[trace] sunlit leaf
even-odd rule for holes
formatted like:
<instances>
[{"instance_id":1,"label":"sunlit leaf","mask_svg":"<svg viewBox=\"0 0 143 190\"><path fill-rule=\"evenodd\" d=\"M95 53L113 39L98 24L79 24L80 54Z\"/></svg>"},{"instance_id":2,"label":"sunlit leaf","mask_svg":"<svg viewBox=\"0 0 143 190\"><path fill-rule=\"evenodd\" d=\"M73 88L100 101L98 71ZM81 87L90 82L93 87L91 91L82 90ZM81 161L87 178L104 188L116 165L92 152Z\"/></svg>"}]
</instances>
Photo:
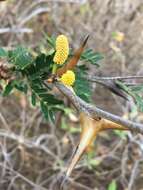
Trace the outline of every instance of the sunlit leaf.
<instances>
[{"instance_id":1,"label":"sunlit leaf","mask_svg":"<svg viewBox=\"0 0 143 190\"><path fill-rule=\"evenodd\" d=\"M108 190L117 190L117 185L115 180L112 180L108 187Z\"/></svg>"}]
</instances>

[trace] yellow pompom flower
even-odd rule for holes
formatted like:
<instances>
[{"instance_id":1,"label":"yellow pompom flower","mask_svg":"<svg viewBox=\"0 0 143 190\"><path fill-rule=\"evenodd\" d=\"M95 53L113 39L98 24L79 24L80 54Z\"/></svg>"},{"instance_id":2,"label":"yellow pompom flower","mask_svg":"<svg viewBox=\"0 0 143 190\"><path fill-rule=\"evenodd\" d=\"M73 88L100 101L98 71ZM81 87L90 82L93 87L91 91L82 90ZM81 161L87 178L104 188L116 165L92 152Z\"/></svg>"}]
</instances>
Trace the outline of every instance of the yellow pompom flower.
<instances>
[{"instance_id":1,"label":"yellow pompom flower","mask_svg":"<svg viewBox=\"0 0 143 190\"><path fill-rule=\"evenodd\" d=\"M68 86L72 86L74 84L75 80L75 73L73 71L69 70L67 72L62 75L61 79L60 79L63 84Z\"/></svg>"},{"instance_id":2,"label":"yellow pompom flower","mask_svg":"<svg viewBox=\"0 0 143 190\"><path fill-rule=\"evenodd\" d=\"M69 50L69 45L67 37L64 35L59 35L56 40L56 51L53 61L57 64L63 64L66 60L68 58Z\"/></svg>"}]
</instances>

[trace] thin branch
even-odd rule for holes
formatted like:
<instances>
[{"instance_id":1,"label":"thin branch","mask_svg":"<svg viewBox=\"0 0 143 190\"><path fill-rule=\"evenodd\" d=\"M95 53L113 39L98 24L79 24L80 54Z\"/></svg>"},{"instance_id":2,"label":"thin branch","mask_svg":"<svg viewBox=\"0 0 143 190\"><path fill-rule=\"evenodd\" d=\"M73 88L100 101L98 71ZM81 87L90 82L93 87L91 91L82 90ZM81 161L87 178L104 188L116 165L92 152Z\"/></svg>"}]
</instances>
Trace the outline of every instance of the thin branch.
<instances>
[{"instance_id":1,"label":"thin branch","mask_svg":"<svg viewBox=\"0 0 143 190\"><path fill-rule=\"evenodd\" d=\"M84 4L88 1L86 0L47 0L49 1L45 0L41 0L37 1L40 3L45 2L52 2L53 3L58 2L62 3L60 2L65 3L71 3Z\"/></svg>"},{"instance_id":2,"label":"thin branch","mask_svg":"<svg viewBox=\"0 0 143 190\"><path fill-rule=\"evenodd\" d=\"M125 82L123 83L127 86L131 86L132 87L142 85L142 83L130 82Z\"/></svg>"},{"instance_id":3,"label":"thin branch","mask_svg":"<svg viewBox=\"0 0 143 190\"><path fill-rule=\"evenodd\" d=\"M0 167L6 167L4 168L12 172L16 175L17 178L21 178L22 180L26 182L30 185L36 189L42 190L46 190L47 189L43 187L38 184L34 183L34 182L27 178L23 175L17 171L12 168L9 167L4 165L1 163L0 162Z\"/></svg>"},{"instance_id":4,"label":"thin branch","mask_svg":"<svg viewBox=\"0 0 143 190\"><path fill-rule=\"evenodd\" d=\"M23 136L20 136L16 134L11 132L12 131L0 130L0 137L3 137L14 140L15 141L20 144L25 146L29 148L35 148L43 151L47 154L48 154L54 159L58 162L59 158L48 149L44 144L40 144L42 138L44 138L46 137L42 135L41 135L37 138L34 140L34 138L32 139L27 139ZM46 134L47 139L48 138L51 136L47 135Z\"/></svg>"},{"instance_id":5,"label":"thin branch","mask_svg":"<svg viewBox=\"0 0 143 190\"><path fill-rule=\"evenodd\" d=\"M143 79L143 76L117 76L113 77L115 76L111 77L104 77L92 76L88 76L87 79L88 80L92 82L97 82L99 80L121 80L136 79Z\"/></svg>"},{"instance_id":6,"label":"thin branch","mask_svg":"<svg viewBox=\"0 0 143 190\"><path fill-rule=\"evenodd\" d=\"M142 81L141 80L143 80L143 76L134 76L120 77L122 76L114 77L102 77L94 76L96 77L92 76L87 76L86 79L91 82L94 82L100 85L101 85L109 90L115 94L127 100L129 100L129 96L128 98L129 93L126 94L125 90L124 90L120 88L119 87L117 83L119 80L136 79L142 79L139 81L141 82L130 82L126 81L128 82L123 81L126 86L136 86L141 85ZM131 93L130 96L132 96Z\"/></svg>"},{"instance_id":7,"label":"thin branch","mask_svg":"<svg viewBox=\"0 0 143 190\"><path fill-rule=\"evenodd\" d=\"M139 169L139 165L142 160L137 160L135 163L133 168L131 174L128 186L128 190L132 190L133 188L133 186L138 175L139 170L138 172Z\"/></svg>"},{"instance_id":8,"label":"thin branch","mask_svg":"<svg viewBox=\"0 0 143 190\"><path fill-rule=\"evenodd\" d=\"M35 10L30 14L24 18L20 18L19 20L20 24L21 27L23 25L34 17L38 15L39 14L47 12L51 11L50 10L50 9L46 7L43 7L39 8Z\"/></svg>"},{"instance_id":9,"label":"thin branch","mask_svg":"<svg viewBox=\"0 0 143 190\"><path fill-rule=\"evenodd\" d=\"M13 27L11 28L9 27L5 28L0 28L0 34L7 33L32 33L33 31L33 30L29 28L25 28Z\"/></svg>"},{"instance_id":10,"label":"thin branch","mask_svg":"<svg viewBox=\"0 0 143 190\"><path fill-rule=\"evenodd\" d=\"M94 79L94 83L95 81L96 83L101 85L109 90L115 94L127 100L129 100L127 95L123 90L118 87L117 86L115 82L111 80L106 81L102 80Z\"/></svg>"},{"instance_id":11,"label":"thin branch","mask_svg":"<svg viewBox=\"0 0 143 190\"><path fill-rule=\"evenodd\" d=\"M95 119L104 118L119 124L124 126L128 128L129 130L137 132L143 134L143 124L138 123L130 121L113 114L100 109L95 106L88 103L87 103L77 96L76 95L75 93L71 91L71 89L58 82L55 83L55 84L58 89L69 99L78 111L87 113L89 115L93 118Z\"/></svg>"}]
</instances>

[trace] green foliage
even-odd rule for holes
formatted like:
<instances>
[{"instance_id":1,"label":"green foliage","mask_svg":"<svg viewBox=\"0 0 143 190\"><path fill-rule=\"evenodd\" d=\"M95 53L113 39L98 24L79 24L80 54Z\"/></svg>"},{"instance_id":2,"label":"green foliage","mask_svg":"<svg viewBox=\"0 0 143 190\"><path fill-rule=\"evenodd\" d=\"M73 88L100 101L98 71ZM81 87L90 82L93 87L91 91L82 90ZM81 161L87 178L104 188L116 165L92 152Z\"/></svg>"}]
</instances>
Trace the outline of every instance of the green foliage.
<instances>
[{"instance_id":1,"label":"green foliage","mask_svg":"<svg viewBox=\"0 0 143 190\"><path fill-rule=\"evenodd\" d=\"M7 96L8 95L11 93L13 89L16 89L26 94L28 89L28 88L27 84L23 81L15 80L11 81L5 86L3 93L3 96Z\"/></svg>"},{"instance_id":2,"label":"green foliage","mask_svg":"<svg viewBox=\"0 0 143 190\"><path fill-rule=\"evenodd\" d=\"M6 51L2 48L0 48L0 58L8 57L7 56L7 51Z\"/></svg>"},{"instance_id":3,"label":"green foliage","mask_svg":"<svg viewBox=\"0 0 143 190\"><path fill-rule=\"evenodd\" d=\"M25 68L27 66L32 63L33 60L31 55L27 49L19 46L20 47L15 48L17 49L12 50L11 49L8 53L9 62L15 65L17 69L21 70Z\"/></svg>"},{"instance_id":4,"label":"green foliage","mask_svg":"<svg viewBox=\"0 0 143 190\"><path fill-rule=\"evenodd\" d=\"M81 60L83 60L97 66L99 66L98 62L104 58L102 54L96 52L96 53L91 49L87 49L81 56Z\"/></svg>"},{"instance_id":5,"label":"green foliage","mask_svg":"<svg viewBox=\"0 0 143 190\"><path fill-rule=\"evenodd\" d=\"M25 74L28 78L31 81L38 80L42 81L47 78L50 74L52 69L53 59L53 55L54 54L50 55L41 54L39 55L34 59L32 64L29 64L27 68L24 69L23 74Z\"/></svg>"},{"instance_id":6,"label":"green foliage","mask_svg":"<svg viewBox=\"0 0 143 190\"><path fill-rule=\"evenodd\" d=\"M88 67L85 65L81 65L77 67L75 72L76 74L76 79L74 87L76 94L84 100L88 102L90 102L92 98L91 97L92 93L92 89L91 84L86 78L86 77L88 74ZM104 58L102 54L95 52L91 49L86 49L88 50L85 50L82 54L80 59L93 65L99 66L99 61L103 59Z\"/></svg>"},{"instance_id":7,"label":"green foliage","mask_svg":"<svg viewBox=\"0 0 143 190\"><path fill-rule=\"evenodd\" d=\"M55 50L55 43L56 39L52 36L53 37L46 36L46 39L50 47L54 48Z\"/></svg>"},{"instance_id":8,"label":"green foliage","mask_svg":"<svg viewBox=\"0 0 143 190\"><path fill-rule=\"evenodd\" d=\"M28 88L30 88L31 92L31 102L34 107L36 104L36 102L40 102L40 106L45 118L51 121L54 121L54 115L53 111L59 110L60 109L53 106L55 105L59 105L63 104L62 100L57 99L51 92L51 87L45 87L44 84L44 80L48 78L50 76L52 69L54 52L51 52L53 53L47 55L43 54L40 53L36 58L31 55L28 50L22 47L17 47L16 49L8 51L7 56L8 61L14 66L13 72L14 72L16 79L8 83L5 88L3 94L5 96L9 95L12 91L14 89L16 89L25 93L27 93ZM3 55L4 57L4 53L3 51ZM2 52L1 55L2 57Z\"/></svg>"},{"instance_id":9,"label":"green foliage","mask_svg":"<svg viewBox=\"0 0 143 190\"><path fill-rule=\"evenodd\" d=\"M19 46L12 50L6 50L0 47L0 58L5 59L11 64L11 71L14 77L14 79L10 81L6 84L3 93L4 97L8 95L15 89L16 89L26 94L30 89L31 93L31 102L33 106L40 105L42 111L45 116L45 118L53 122L54 122L55 117L54 113L59 110L61 110L65 113L65 108L63 104L63 101L56 97L52 90L52 84L45 84L45 80L49 78L51 75L54 63L53 64L53 59L55 52L55 38L46 36L48 51L47 53L43 53L39 52L37 56L33 56L30 50L24 47ZM75 69L76 77L74 88L76 94L87 102L91 101L92 90L91 83L85 78L88 74L88 64L83 63L82 65L77 65ZM143 85L136 86L130 87L126 85L121 81L117 81L117 85L124 91L129 95L133 97L141 111L143 111L143 102L141 94L143 91ZM92 49L86 49L81 56L81 60L93 65L99 66L99 60L103 59L103 55L99 53L95 53ZM71 49L69 57L74 54ZM34 52L34 55L38 53Z\"/></svg>"},{"instance_id":10,"label":"green foliage","mask_svg":"<svg viewBox=\"0 0 143 190\"><path fill-rule=\"evenodd\" d=\"M135 86L128 86L124 84L124 83L120 81L116 81L117 85L124 91L129 95L132 97L133 97L134 101L135 101L137 106L142 113L143 111L143 101L142 94L141 94L143 90L143 85Z\"/></svg>"},{"instance_id":11,"label":"green foliage","mask_svg":"<svg viewBox=\"0 0 143 190\"><path fill-rule=\"evenodd\" d=\"M87 167L92 170L96 168L98 166L99 166L102 160L103 159L96 159L96 154L94 150L92 151L93 150L89 151L87 155L87 159L85 160L86 162Z\"/></svg>"},{"instance_id":12,"label":"green foliage","mask_svg":"<svg viewBox=\"0 0 143 190\"><path fill-rule=\"evenodd\" d=\"M36 101L40 101L41 109L44 114L45 118L51 121L54 121L54 117L52 105L61 105L63 102L55 97L51 92L51 88L46 86L45 88L43 81L50 76L51 71L53 62L53 55L49 55L47 56L44 54L40 54L35 60L34 64L31 65L25 69L23 73L28 77L28 81L32 91L32 98L31 96L32 105L36 105ZM54 110L56 110L55 107Z\"/></svg>"},{"instance_id":13,"label":"green foliage","mask_svg":"<svg viewBox=\"0 0 143 190\"><path fill-rule=\"evenodd\" d=\"M48 45L50 48L55 49L56 38L53 36L48 36L47 33L43 32L44 40L45 41L46 39L46 47Z\"/></svg>"},{"instance_id":14,"label":"green foliage","mask_svg":"<svg viewBox=\"0 0 143 190\"><path fill-rule=\"evenodd\" d=\"M135 86L131 86L131 90L136 93L142 93L143 91L143 84L141 85Z\"/></svg>"},{"instance_id":15,"label":"green foliage","mask_svg":"<svg viewBox=\"0 0 143 190\"><path fill-rule=\"evenodd\" d=\"M41 109L44 114L44 115L47 120L49 118L48 115L48 109L47 105L44 101L40 101L40 103Z\"/></svg>"},{"instance_id":16,"label":"green foliage","mask_svg":"<svg viewBox=\"0 0 143 190\"><path fill-rule=\"evenodd\" d=\"M14 87L18 90L26 94L28 90L28 86L27 85L24 81L16 81Z\"/></svg>"},{"instance_id":17,"label":"green foliage","mask_svg":"<svg viewBox=\"0 0 143 190\"><path fill-rule=\"evenodd\" d=\"M36 106L36 95L33 91L31 97L31 102L33 106Z\"/></svg>"},{"instance_id":18,"label":"green foliage","mask_svg":"<svg viewBox=\"0 0 143 190\"><path fill-rule=\"evenodd\" d=\"M69 124L64 117L62 118L61 129L64 129L62 130L67 131L73 134L76 134L80 132L82 130L78 127L69 125Z\"/></svg>"},{"instance_id":19,"label":"green foliage","mask_svg":"<svg viewBox=\"0 0 143 190\"><path fill-rule=\"evenodd\" d=\"M88 70L86 66L82 65L83 66L79 66L76 70L75 72L76 74L76 79L74 87L75 92L79 97L88 102L92 101L91 100L92 90L91 85L87 79L86 80L87 70Z\"/></svg>"},{"instance_id":20,"label":"green foliage","mask_svg":"<svg viewBox=\"0 0 143 190\"><path fill-rule=\"evenodd\" d=\"M8 83L5 87L4 91L3 92L3 96L6 96L10 94L14 87L14 82L12 81Z\"/></svg>"},{"instance_id":21,"label":"green foliage","mask_svg":"<svg viewBox=\"0 0 143 190\"><path fill-rule=\"evenodd\" d=\"M115 180L112 180L108 187L108 190L117 190L117 185Z\"/></svg>"},{"instance_id":22,"label":"green foliage","mask_svg":"<svg viewBox=\"0 0 143 190\"><path fill-rule=\"evenodd\" d=\"M76 79L74 87L76 94L84 100L88 102L90 102L91 101L92 89L90 82L86 79L86 77L88 74L88 69L87 65L81 65L77 67L75 72L76 74ZM95 52L91 49L86 49L88 50L85 50L82 54L80 59L93 65L99 66L99 61L103 59L104 58L102 54Z\"/></svg>"},{"instance_id":23,"label":"green foliage","mask_svg":"<svg viewBox=\"0 0 143 190\"><path fill-rule=\"evenodd\" d=\"M125 131L118 130L114 130L114 133L122 139L126 139L127 135L127 132Z\"/></svg>"}]
</instances>

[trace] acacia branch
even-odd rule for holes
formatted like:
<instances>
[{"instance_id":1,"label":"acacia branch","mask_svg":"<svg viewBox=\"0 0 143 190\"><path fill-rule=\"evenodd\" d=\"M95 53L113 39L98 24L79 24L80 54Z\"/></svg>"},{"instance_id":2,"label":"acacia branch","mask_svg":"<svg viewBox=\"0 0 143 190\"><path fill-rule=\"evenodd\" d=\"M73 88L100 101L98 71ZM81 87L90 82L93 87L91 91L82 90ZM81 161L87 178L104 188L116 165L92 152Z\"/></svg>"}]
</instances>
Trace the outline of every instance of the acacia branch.
<instances>
[{"instance_id":1,"label":"acacia branch","mask_svg":"<svg viewBox=\"0 0 143 190\"><path fill-rule=\"evenodd\" d=\"M58 82L56 82L55 85L72 103L79 112L83 112L87 114L93 118L96 119L103 118L107 119L116 123L124 126L130 130L133 131L143 134L143 124L138 123L127 120L121 117L108 112L100 109L101 108L97 108L97 107L86 102L79 97L69 88L62 84Z\"/></svg>"}]
</instances>

